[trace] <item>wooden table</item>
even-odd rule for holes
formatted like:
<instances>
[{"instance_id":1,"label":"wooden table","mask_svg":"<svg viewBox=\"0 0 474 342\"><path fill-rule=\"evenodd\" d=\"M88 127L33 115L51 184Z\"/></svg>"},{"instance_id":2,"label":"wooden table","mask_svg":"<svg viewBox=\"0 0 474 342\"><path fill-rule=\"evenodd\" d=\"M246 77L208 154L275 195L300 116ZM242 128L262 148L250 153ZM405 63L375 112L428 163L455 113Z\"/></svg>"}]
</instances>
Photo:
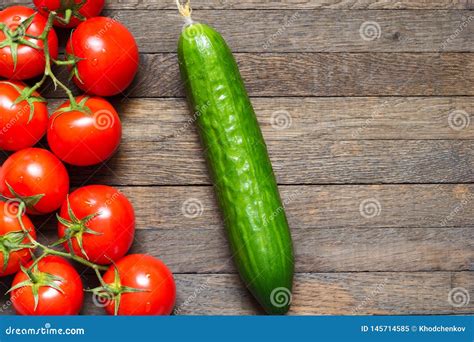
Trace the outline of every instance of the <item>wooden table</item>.
<instances>
[{"instance_id":1,"label":"wooden table","mask_svg":"<svg viewBox=\"0 0 474 342\"><path fill-rule=\"evenodd\" d=\"M244 1L207 0L194 2L194 19L212 24L223 34L235 53L262 126L285 203L296 250L296 274L291 314L474 314L474 299L468 302L467 293L474 297L474 117L474 16L472 0L409 1L355 0L328 0ZM87 183L103 183L119 187L132 201L136 209L138 230L132 253L149 253L164 260L174 272L178 291L177 314L262 314L236 274L194 126L187 121L191 118L183 96L175 50L182 22L171 0L109 0L105 14L124 22L136 36L141 52L141 68L135 83L115 103L123 118L124 138L120 152L104 166L72 171L75 186ZM54 239L54 217L40 230L47 239ZM102 314L102 310L88 299L83 314ZM61 103L61 99L51 100L51 108ZM49 97L62 97L62 93L49 92ZM3 280L2 287L7 288L9 280Z\"/></svg>"}]
</instances>

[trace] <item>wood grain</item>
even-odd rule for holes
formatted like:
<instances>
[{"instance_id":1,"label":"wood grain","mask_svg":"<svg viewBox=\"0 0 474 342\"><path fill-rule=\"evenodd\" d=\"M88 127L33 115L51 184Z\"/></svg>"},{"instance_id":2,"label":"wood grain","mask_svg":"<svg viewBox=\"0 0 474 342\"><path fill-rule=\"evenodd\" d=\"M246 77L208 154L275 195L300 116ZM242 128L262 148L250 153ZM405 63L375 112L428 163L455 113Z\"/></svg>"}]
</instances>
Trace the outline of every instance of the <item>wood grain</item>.
<instances>
[{"instance_id":1,"label":"wood grain","mask_svg":"<svg viewBox=\"0 0 474 342\"><path fill-rule=\"evenodd\" d=\"M420 141L416 140L387 140L343 141L331 142L314 140L310 135L296 138L277 141L267 141L270 155L279 184L368 184L381 183L385 184L428 183L470 183L474 181L474 174L472 170L474 141L470 140L455 141L451 140ZM211 184L200 144L196 141L188 142L177 139L168 139L161 141L129 141L123 144L117 154L105 164L86 168L70 168L73 184L78 185L88 182L97 182L112 185L204 185Z\"/></svg>"},{"instance_id":2,"label":"wood grain","mask_svg":"<svg viewBox=\"0 0 474 342\"><path fill-rule=\"evenodd\" d=\"M321 227L305 228L292 226L292 235L295 249L296 271L300 273L337 272L378 272L453 271L474 270L474 227L458 228L354 228L350 227L329 229ZM186 227L170 229L141 229L137 231L136 238L130 253L149 254L162 259L176 273L237 273L232 258L223 227L215 228L203 226L191 229ZM57 240L56 231L42 229L41 238L43 242L53 243Z\"/></svg>"},{"instance_id":3,"label":"wood grain","mask_svg":"<svg viewBox=\"0 0 474 342\"><path fill-rule=\"evenodd\" d=\"M473 37L474 31L474 15L469 11L373 11L339 11L325 10L311 11L283 10L247 10L193 11L193 19L209 24L220 32L235 52L425 52L474 51ZM113 17L125 24L134 35L142 53L175 52L183 23L177 12L127 11L107 11L106 15Z\"/></svg>"},{"instance_id":4,"label":"wood grain","mask_svg":"<svg viewBox=\"0 0 474 342\"><path fill-rule=\"evenodd\" d=\"M286 99L254 99L259 118L279 182L285 184L402 183L459 183L472 182L474 178L472 171L473 155L473 128L467 121L472 112L472 97L454 98L350 98L308 99L302 98ZM201 146L188 109L183 99L135 99L128 101L114 103L121 114L124 126L124 141L118 154L105 165L83 169L73 168L71 173L76 185L89 181L120 185L210 184ZM451 119L456 116L461 119L459 126ZM57 106L60 101L52 101L51 107ZM279 116L283 120L282 127L278 122Z\"/></svg>"},{"instance_id":5,"label":"wood grain","mask_svg":"<svg viewBox=\"0 0 474 342\"><path fill-rule=\"evenodd\" d=\"M265 53L236 54L240 69L250 95L257 96L289 97L294 96L436 96L474 95L474 53L421 53L287 53L283 54ZM137 77L131 86L121 97L184 97L184 89L180 78L176 54L141 54L141 63ZM45 97L65 97L60 91L54 92L50 83L42 93ZM61 78L66 79L69 73L62 71Z\"/></svg>"},{"instance_id":6,"label":"wood grain","mask_svg":"<svg viewBox=\"0 0 474 342\"><path fill-rule=\"evenodd\" d=\"M474 125L463 126L469 115L473 113L474 105L474 97L378 97L350 97L338 98L256 98L252 99L262 130L267 141L287 140L308 135L311 139L320 141L393 139L392 140L452 140L474 139ZM124 101L118 100L113 102L122 117L125 141L154 141L173 136L182 141L196 142L195 127L189 107L184 99L132 99ZM54 100L49 104L52 111L61 101ZM461 119L456 126L456 118Z\"/></svg>"},{"instance_id":7,"label":"wood grain","mask_svg":"<svg viewBox=\"0 0 474 342\"><path fill-rule=\"evenodd\" d=\"M470 184L460 185L447 184L443 185L365 185L297 186L279 186L291 229L360 228L414 228L425 227L440 228L457 227L462 228L471 227L474 220L474 185ZM119 188L131 201L136 209L138 229L182 230L205 229L210 239L213 235L210 230L221 231L223 226L212 186L161 186L159 187L123 187Z\"/></svg>"},{"instance_id":8,"label":"wood grain","mask_svg":"<svg viewBox=\"0 0 474 342\"><path fill-rule=\"evenodd\" d=\"M453 306L448 300L449 293L453 288L462 287L470 292L474 291L474 272L409 272L382 272L372 273L361 272L357 273L320 273L296 275L290 314L307 315L377 315L440 314L474 314L474 306L472 302L458 308ZM175 312L182 315L247 315L263 314L235 274L210 274L206 275L184 274L175 274L178 291ZM94 305L91 296L87 294L83 314L94 315L104 314L103 309ZM13 310L5 295L0 300L1 314L12 314ZM0 289L3 293L9 287L10 277L0 280Z\"/></svg>"},{"instance_id":9,"label":"wood grain","mask_svg":"<svg viewBox=\"0 0 474 342\"><path fill-rule=\"evenodd\" d=\"M385 9L389 10L400 9L472 9L474 6L471 0L438 0L434 1L418 0L398 0L394 1L384 0L287 0L283 1L279 0L245 0L241 1L219 0L201 0L192 2L193 9L296 9L349 9L353 10L378 9ZM106 7L110 9L166 9L175 10L174 2L166 0L108 0ZM6 4L19 4L30 5L30 0L6 0Z\"/></svg>"},{"instance_id":10,"label":"wood grain","mask_svg":"<svg viewBox=\"0 0 474 342\"><path fill-rule=\"evenodd\" d=\"M194 2L195 18L211 24L223 33L235 53L265 136L280 186L294 240L297 272L291 314L371 314L474 314L474 301L457 308L447 300L451 289L461 287L474 294L474 172L474 129L472 123L474 91L473 4L471 0L412 1L404 0L316 0L256 1L205 0ZM182 23L171 0L122 0L108 1L105 13L125 23L137 38L141 52L141 66L134 84L121 96L112 100L123 120L124 136L120 152L104 166L81 169L70 168L74 186L97 183L115 185L132 200L137 214L137 234L131 253L148 253L163 259L175 274L178 292L176 314L197 315L263 314L237 277L194 125L186 105L175 52L177 40ZM54 240L56 219L34 218L41 241ZM381 37L366 41L360 32L365 22L378 23ZM41 94L52 99L50 109L59 104L65 93L53 92L50 83ZM88 295L83 314L103 314ZM7 296L0 296L0 314L14 313ZM97 285L97 280L81 268L86 288ZM5 293L12 277L0 278L0 292ZM30 0L8 0L0 6L19 3L31 6Z\"/></svg>"}]
</instances>

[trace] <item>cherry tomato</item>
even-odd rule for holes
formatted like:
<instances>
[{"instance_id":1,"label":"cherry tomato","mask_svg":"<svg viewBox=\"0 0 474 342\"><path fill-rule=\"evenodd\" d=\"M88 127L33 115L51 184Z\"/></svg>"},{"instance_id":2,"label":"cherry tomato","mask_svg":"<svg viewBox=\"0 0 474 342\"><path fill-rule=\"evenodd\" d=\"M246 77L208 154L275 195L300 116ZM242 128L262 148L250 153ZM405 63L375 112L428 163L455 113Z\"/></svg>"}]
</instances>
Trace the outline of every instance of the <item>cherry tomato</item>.
<instances>
[{"instance_id":1,"label":"cherry tomato","mask_svg":"<svg viewBox=\"0 0 474 342\"><path fill-rule=\"evenodd\" d=\"M74 110L64 112L60 110L71 105L69 101L65 103L51 116L47 133L47 137L49 145L53 153L63 161L70 164L78 166L88 166L100 163L110 158L118 148L121 138L122 128L119 116L111 104L102 98L96 97L87 99L85 103L90 112ZM85 97L79 97L76 101L80 103Z\"/></svg>"},{"instance_id":2,"label":"cherry tomato","mask_svg":"<svg viewBox=\"0 0 474 342\"><path fill-rule=\"evenodd\" d=\"M114 188L102 185L90 185L78 189L68 196L70 209L66 200L62 206L59 214L58 234L60 239L71 237L71 243L65 242L64 246L67 251L71 251L71 244L75 254L99 264L109 264L113 261L117 261L126 254L133 242L135 229L135 217L134 210L130 202L121 192Z\"/></svg>"},{"instance_id":3,"label":"cherry tomato","mask_svg":"<svg viewBox=\"0 0 474 342\"><path fill-rule=\"evenodd\" d=\"M40 13L47 17L50 11L55 11L59 17L64 18L66 10L70 9L72 11L72 15L69 24L65 24L55 19L54 25L60 27L72 28L78 26L83 20L97 16L98 16L103 9L106 0L88 0L84 2L81 0L34 0L33 2Z\"/></svg>"},{"instance_id":4,"label":"cherry tomato","mask_svg":"<svg viewBox=\"0 0 474 342\"><path fill-rule=\"evenodd\" d=\"M69 188L69 176L64 166L59 159L50 152L46 150L37 148L29 148L17 152L11 155L4 163L0 170L0 193L7 198L18 198L24 201L27 205L27 212L33 214L45 214L50 213L58 209L66 198Z\"/></svg>"},{"instance_id":5,"label":"cherry tomato","mask_svg":"<svg viewBox=\"0 0 474 342\"><path fill-rule=\"evenodd\" d=\"M29 244L29 239L23 231L21 226L17 218L18 208L18 203L10 202L0 202L0 277L16 273L20 270L20 265L25 265L31 258L30 248L21 248L22 245ZM23 225L29 232L32 237L36 239L36 234L34 226L28 217L23 213L22 218Z\"/></svg>"},{"instance_id":6,"label":"cherry tomato","mask_svg":"<svg viewBox=\"0 0 474 342\"><path fill-rule=\"evenodd\" d=\"M44 46L42 41L25 36L26 34L38 37L42 34L48 21L44 17L36 13L33 9L22 6L12 6L0 11L0 22L6 26L0 30L0 42L8 42L10 39L10 44L0 49L0 76L8 79L23 80L35 77L44 73L45 65L45 59L43 49ZM58 55L58 39L55 32L52 28L48 37L48 45L50 54L53 59L56 59ZM32 16L34 15L33 19L26 29L26 31L18 28L22 22ZM39 50L24 44L22 40L34 44L40 48ZM11 49L17 50L17 61L15 65L14 54Z\"/></svg>"},{"instance_id":7,"label":"cherry tomato","mask_svg":"<svg viewBox=\"0 0 474 342\"><path fill-rule=\"evenodd\" d=\"M147 255L133 254L125 257L118 262L110 267L103 277L103 281L113 287L122 286L140 290L140 292L125 292L121 295L118 313L120 315L168 315L172 313L176 298L176 289L173 275L163 262L158 259ZM110 299L105 307L107 313L113 315L115 311L115 301ZM116 279L114 266L118 269L119 279Z\"/></svg>"},{"instance_id":8,"label":"cherry tomato","mask_svg":"<svg viewBox=\"0 0 474 342\"><path fill-rule=\"evenodd\" d=\"M27 88L25 84L17 82L13 82L0 81L0 149L11 151L17 151L35 145L44 135L47 129L48 117L48 112L46 102L41 102L43 101L38 93L34 92L28 100L24 100L16 104L15 102L22 92Z\"/></svg>"},{"instance_id":9,"label":"cherry tomato","mask_svg":"<svg viewBox=\"0 0 474 342\"><path fill-rule=\"evenodd\" d=\"M36 266L31 267L31 272L35 279L33 282L30 276L22 271L18 272L14 278L12 285L11 300L15 309L18 314L23 315L53 316L54 315L76 315L80 312L83 302L83 289L82 282L78 273L70 263L61 257L53 256L48 256L41 259ZM38 292L37 300L37 304L35 307L34 287ZM33 262L31 262L25 267L29 268ZM21 287L21 283L26 284Z\"/></svg>"},{"instance_id":10,"label":"cherry tomato","mask_svg":"<svg viewBox=\"0 0 474 342\"><path fill-rule=\"evenodd\" d=\"M111 18L101 17L96 17L87 20L79 25L70 38L67 44L66 51L69 56L74 56L82 59L77 62L75 75L73 79L77 86L86 92L90 94L101 96L111 96L116 95L124 91L131 83L138 69L139 61L139 55L137 46L134 38L127 28L117 21Z\"/></svg>"}]
</instances>

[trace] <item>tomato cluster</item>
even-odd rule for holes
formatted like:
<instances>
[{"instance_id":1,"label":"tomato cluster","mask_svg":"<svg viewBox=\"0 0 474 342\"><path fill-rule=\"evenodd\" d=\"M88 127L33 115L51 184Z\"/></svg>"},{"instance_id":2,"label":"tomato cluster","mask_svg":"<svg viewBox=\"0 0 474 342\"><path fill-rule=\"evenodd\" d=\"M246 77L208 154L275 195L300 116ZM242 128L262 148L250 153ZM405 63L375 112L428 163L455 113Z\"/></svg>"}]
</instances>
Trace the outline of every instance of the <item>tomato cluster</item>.
<instances>
[{"instance_id":1,"label":"tomato cluster","mask_svg":"<svg viewBox=\"0 0 474 342\"><path fill-rule=\"evenodd\" d=\"M13 306L19 315L74 315L80 313L84 299L84 290L80 275L67 259L91 268L99 279L100 286L90 290L109 314L130 315L167 315L171 313L175 302L176 292L173 276L164 263L154 257L138 254L126 255L133 243L135 232L135 214L133 206L125 195L113 187L102 185L83 186L70 193L70 178L64 163L76 166L89 166L102 163L114 155L120 144L122 133L122 126L118 112L104 97L122 93L132 82L138 69L139 55L135 39L125 26L114 19L99 16L104 6L104 0L33 0L36 9L22 6L12 6L0 11L0 150L12 152L0 169L0 277L14 275L13 282L9 292ZM28 216L49 214L57 211L57 241L49 245L42 244L37 238L36 228ZM46 101L38 91L47 79L66 91L69 98L49 116ZM74 83L86 94L75 97L70 89L54 75L52 65L68 68ZM58 38L54 26L61 29L74 28L65 47L65 58L58 59ZM36 146L45 136L50 150ZM33 85L28 85L25 81L37 77L41 79Z\"/></svg>"}]
</instances>

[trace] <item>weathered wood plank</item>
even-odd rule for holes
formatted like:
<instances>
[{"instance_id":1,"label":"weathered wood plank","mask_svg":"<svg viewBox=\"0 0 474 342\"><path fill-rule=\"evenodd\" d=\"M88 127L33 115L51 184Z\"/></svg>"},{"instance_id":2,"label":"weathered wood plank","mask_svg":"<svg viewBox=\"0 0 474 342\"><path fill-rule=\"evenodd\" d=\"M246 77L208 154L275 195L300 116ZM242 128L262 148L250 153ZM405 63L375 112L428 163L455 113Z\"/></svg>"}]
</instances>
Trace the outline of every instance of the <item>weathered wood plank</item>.
<instances>
[{"instance_id":1,"label":"weathered wood plank","mask_svg":"<svg viewBox=\"0 0 474 342\"><path fill-rule=\"evenodd\" d=\"M342 11L322 10L314 11L292 10L245 10L239 11L231 10L209 11L194 11L196 20L212 24L224 37L234 52L448 52L473 51L474 17L470 11L442 11L438 10L426 11ZM176 11L150 11L110 10L103 13L122 22L130 29L137 41L141 53L166 53L175 52L183 22ZM155 20L158 14L161 20Z\"/></svg>"},{"instance_id":2,"label":"weathered wood plank","mask_svg":"<svg viewBox=\"0 0 474 342\"><path fill-rule=\"evenodd\" d=\"M260 125L268 141L293 139L300 136L309 135L313 139L324 140L401 139L428 140L445 139L474 139L474 127L468 124L474 108L474 97L416 98L392 98L254 98L253 103L259 118ZM114 102L124 119L124 135L126 140L155 140L180 134L180 140L195 141L195 131L191 113L184 99L141 99L135 100Z\"/></svg>"},{"instance_id":3,"label":"weathered wood plank","mask_svg":"<svg viewBox=\"0 0 474 342\"><path fill-rule=\"evenodd\" d=\"M322 186L280 186L280 190L290 225L294 229L355 228L409 228L430 227L434 228L453 227L472 227L474 220L474 185L378 185L366 186L362 185ZM212 187L208 186L166 186L162 187L120 187L121 191L128 196L136 208L138 229L188 229L210 229L221 231L223 226Z\"/></svg>"},{"instance_id":4,"label":"weathered wood plank","mask_svg":"<svg viewBox=\"0 0 474 342\"><path fill-rule=\"evenodd\" d=\"M300 228L293 225L292 234L295 249L296 271L300 273L382 271L398 272L415 271L453 271L474 270L474 228L349 228ZM237 273L234 266L223 227L215 229L206 227L191 229L183 227L171 229L149 229L137 231L135 241L130 253L150 254L163 260L175 273ZM56 231L42 229L41 241L51 243L57 241ZM52 221L49 228L56 228ZM137 216L142 214L137 210Z\"/></svg>"},{"instance_id":5,"label":"weathered wood plank","mask_svg":"<svg viewBox=\"0 0 474 342\"><path fill-rule=\"evenodd\" d=\"M474 175L472 171L474 142L470 140L355 140L362 139L437 139L463 138L472 139L473 129L469 122L472 111L472 97L436 99L427 98L345 99L255 99L256 107L279 182L285 184L376 183L462 183L474 181ZM81 184L92 176L92 181L123 185L210 184L198 137L188 109L183 99L155 100L115 101L124 121L124 141L120 152L104 166L73 170L74 184ZM53 101L52 106L57 105L59 101Z\"/></svg>"},{"instance_id":6,"label":"weathered wood plank","mask_svg":"<svg viewBox=\"0 0 474 342\"><path fill-rule=\"evenodd\" d=\"M280 186L283 200L286 206L289 219L292 227L303 228L328 227L441 227L458 227L471 226L474 219L473 185L375 185L371 186ZM122 188L140 210L141 216L138 226L142 228L150 227L170 229L176 228L222 227L212 187L163 187L147 188L133 187L131 188ZM196 218L193 210L196 206L199 210ZM370 209L374 203L377 208L373 213Z\"/></svg>"},{"instance_id":7,"label":"weathered wood plank","mask_svg":"<svg viewBox=\"0 0 474 342\"><path fill-rule=\"evenodd\" d=\"M193 12L195 20L209 23L220 32L235 52L423 52L474 51L474 15L469 11L352 11L343 11L321 10L315 11L281 10L255 11L251 10L239 11L232 10L210 11L203 10ZM106 15L113 17L125 24L136 37L141 53L175 52L183 21L177 12L125 11L107 11Z\"/></svg>"},{"instance_id":8,"label":"weathered wood plank","mask_svg":"<svg viewBox=\"0 0 474 342\"><path fill-rule=\"evenodd\" d=\"M253 98L252 101L265 137L269 141L290 139L301 136L309 135L313 139L334 141L345 140L372 140L381 139L404 140L451 140L474 139L474 125L468 125L474 106L474 97L379 97L353 97L343 98ZM125 143L129 141L154 141L179 135L179 139L191 142L196 140L196 133L191 112L185 99L145 99L113 99L112 102L121 116ZM65 100L52 98L49 102L50 111L52 112Z\"/></svg>"},{"instance_id":9,"label":"weathered wood plank","mask_svg":"<svg viewBox=\"0 0 474 342\"><path fill-rule=\"evenodd\" d=\"M451 140L378 140L356 141L319 141L307 135L286 140L267 141L270 155L279 184L317 184L432 183L474 183L474 174L472 169L474 154L474 140L455 141ZM122 145L119 152L105 164L81 169L71 168L73 184L82 184L87 181L119 185L202 185L210 182L201 147L196 136L196 141L190 142L173 139L152 142L144 141L128 141Z\"/></svg>"},{"instance_id":10,"label":"weathered wood plank","mask_svg":"<svg viewBox=\"0 0 474 342\"><path fill-rule=\"evenodd\" d=\"M472 294L474 290L474 272L467 272L373 273L332 273L296 274L290 314L305 315L334 315L377 314L381 315L436 314L474 314L474 303L470 302L460 307L456 307L448 300L450 291L454 288L461 287ZM175 274L177 286L177 301L175 312L182 315L220 315L263 314L241 282L236 274L210 274L206 275L184 274ZM94 315L104 314L103 309L93 304L91 296L87 293L83 314ZM2 295L0 302L1 314L12 314L13 310L6 297ZM9 285L10 278L0 280L0 291L5 292Z\"/></svg>"},{"instance_id":11,"label":"weathered wood plank","mask_svg":"<svg viewBox=\"0 0 474 342\"><path fill-rule=\"evenodd\" d=\"M441 54L423 53L311 53L263 54L235 54L248 90L251 96L277 96L282 97L305 96L437 96L474 95L474 53L445 53ZM184 97L184 88L180 79L176 54L146 54L141 56L141 66L136 79L128 90L122 96L129 97ZM64 97L64 93L52 91L52 86L48 85L43 95L47 97ZM62 79L67 79L68 72L61 72Z\"/></svg>"},{"instance_id":12,"label":"weathered wood plank","mask_svg":"<svg viewBox=\"0 0 474 342\"><path fill-rule=\"evenodd\" d=\"M439 0L435 1L417 0L325 0L268 0L264 1L258 0L230 1L224 0L201 0L192 2L193 9L299 9L351 9L355 10L378 9L468 9L474 6L471 0ZM114 0L107 2L106 8L113 9L166 9L175 10L174 2L166 0ZM18 4L29 5L32 3L28 0L6 0L6 4Z\"/></svg>"}]
</instances>

